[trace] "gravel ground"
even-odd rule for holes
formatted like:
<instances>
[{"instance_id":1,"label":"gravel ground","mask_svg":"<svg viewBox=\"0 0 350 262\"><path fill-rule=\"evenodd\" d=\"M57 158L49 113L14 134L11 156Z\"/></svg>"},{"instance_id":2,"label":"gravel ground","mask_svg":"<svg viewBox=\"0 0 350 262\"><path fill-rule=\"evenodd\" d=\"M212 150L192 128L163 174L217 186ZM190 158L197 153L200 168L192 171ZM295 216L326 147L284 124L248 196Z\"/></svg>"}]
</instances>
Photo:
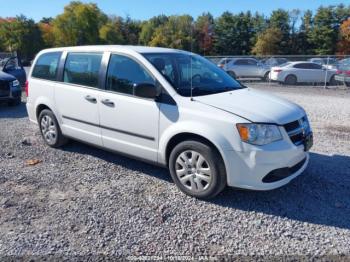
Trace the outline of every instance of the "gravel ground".
<instances>
[{"instance_id":1,"label":"gravel ground","mask_svg":"<svg viewBox=\"0 0 350 262\"><path fill-rule=\"evenodd\" d=\"M343 260L350 259L350 90L325 90L320 88L306 87L289 88L277 86L267 88L261 88L301 104L308 112L315 134L315 144L312 150L310 166L305 173L286 186L273 191L263 192L246 191L228 188L214 200L202 201L188 197L178 191L166 170L74 142L59 150L45 146L35 125L30 123L27 117L24 104L15 108L0 106L0 256L44 256L48 255L65 256L107 256L112 258L132 256L158 256L153 258L184 255L183 260L203 255L214 256L247 256L335 256L342 255ZM29 165L27 160L39 160L36 165Z\"/></svg>"}]
</instances>

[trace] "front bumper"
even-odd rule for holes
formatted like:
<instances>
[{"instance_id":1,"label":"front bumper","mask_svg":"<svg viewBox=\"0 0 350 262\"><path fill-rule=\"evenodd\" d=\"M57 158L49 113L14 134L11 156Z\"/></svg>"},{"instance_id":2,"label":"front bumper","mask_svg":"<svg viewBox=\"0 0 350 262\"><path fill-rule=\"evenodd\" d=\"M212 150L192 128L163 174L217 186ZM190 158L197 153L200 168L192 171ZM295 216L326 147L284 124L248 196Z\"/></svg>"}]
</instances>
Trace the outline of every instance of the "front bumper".
<instances>
[{"instance_id":1,"label":"front bumper","mask_svg":"<svg viewBox=\"0 0 350 262\"><path fill-rule=\"evenodd\" d=\"M234 187L255 190L271 190L282 186L288 183L293 179L300 175L307 167L309 160L309 153L304 150L304 145L297 146L290 142L285 140L281 140L272 144L267 145L262 148L246 144L245 148L242 152L232 151L226 151L225 164L226 164L228 185ZM274 175L281 176L277 178L275 177L270 179Z\"/></svg>"}]
</instances>

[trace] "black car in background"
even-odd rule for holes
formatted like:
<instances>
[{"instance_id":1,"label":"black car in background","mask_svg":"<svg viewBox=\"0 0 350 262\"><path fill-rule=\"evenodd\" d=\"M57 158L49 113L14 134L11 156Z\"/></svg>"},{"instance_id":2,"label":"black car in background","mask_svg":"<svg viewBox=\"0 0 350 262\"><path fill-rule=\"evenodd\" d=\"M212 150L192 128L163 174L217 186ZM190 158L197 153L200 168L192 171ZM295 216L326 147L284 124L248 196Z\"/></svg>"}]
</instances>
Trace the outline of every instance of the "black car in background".
<instances>
[{"instance_id":1,"label":"black car in background","mask_svg":"<svg viewBox=\"0 0 350 262\"><path fill-rule=\"evenodd\" d=\"M17 58L18 57L13 57L2 60L2 64L0 66L2 68L0 72L0 102L3 101L8 102L9 105L16 105L20 104L21 100L22 87L25 85L26 79L26 75L25 71L23 67Z\"/></svg>"}]
</instances>

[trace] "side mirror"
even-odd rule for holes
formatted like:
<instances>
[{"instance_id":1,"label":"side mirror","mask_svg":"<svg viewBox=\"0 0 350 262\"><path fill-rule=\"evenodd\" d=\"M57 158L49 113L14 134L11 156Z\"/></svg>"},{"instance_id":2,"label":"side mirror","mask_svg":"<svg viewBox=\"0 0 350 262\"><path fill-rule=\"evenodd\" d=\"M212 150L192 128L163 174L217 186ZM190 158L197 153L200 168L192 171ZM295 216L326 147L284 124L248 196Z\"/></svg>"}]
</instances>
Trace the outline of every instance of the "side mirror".
<instances>
[{"instance_id":1,"label":"side mirror","mask_svg":"<svg viewBox=\"0 0 350 262\"><path fill-rule=\"evenodd\" d=\"M160 95L160 88L153 84L147 83L141 83L137 84L134 84L134 95L139 97L148 98L154 99Z\"/></svg>"}]
</instances>

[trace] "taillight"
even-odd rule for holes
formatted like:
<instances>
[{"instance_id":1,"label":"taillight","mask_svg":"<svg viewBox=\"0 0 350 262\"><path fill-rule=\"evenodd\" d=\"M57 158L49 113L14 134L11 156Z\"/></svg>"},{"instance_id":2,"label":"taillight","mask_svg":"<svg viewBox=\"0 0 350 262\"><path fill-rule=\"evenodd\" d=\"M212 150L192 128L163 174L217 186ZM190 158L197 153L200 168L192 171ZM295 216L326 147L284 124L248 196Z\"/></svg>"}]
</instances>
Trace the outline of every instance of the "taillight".
<instances>
[{"instance_id":1,"label":"taillight","mask_svg":"<svg viewBox=\"0 0 350 262\"><path fill-rule=\"evenodd\" d=\"M342 74L344 72L342 70L338 70L337 69L336 74Z\"/></svg>"},{"instance_id":2,"label":"taillight","mask_svg":"<svg viewBox=\"0 0 350 262\"><path fill-rule=\"evenodd\" d=\"M344 71L345 74L350 76L350 70L346 71Z\"/></svg>"},{"instance_id":3,"label":"taillight","mask_svg":"<svg viewBox=\"0 0 350 262\"><path fill-rule=\"evenodd\" d=\"M219 65L220 68L224 68L224 65L222 64Z\"/></svg>"},{"instance_id":4,"label":"taillight","mask_svg":"<svg viewBox=\"0 0 350 262\"><path fill-rule=\"evenodd\" d=\"M25 92L27 98L29 95L29 84L28 79L25 83Z\"/></svg>"},{"instance_id":5,"label":"taillight","mask_svg":"<svg viewBox=\"0 0 350 262\"><path fill-rule=\"evenodd\" d=\"M281 69L275 69L274 72L278 73L284 71Z\"/></svg>"}]
</instances>

